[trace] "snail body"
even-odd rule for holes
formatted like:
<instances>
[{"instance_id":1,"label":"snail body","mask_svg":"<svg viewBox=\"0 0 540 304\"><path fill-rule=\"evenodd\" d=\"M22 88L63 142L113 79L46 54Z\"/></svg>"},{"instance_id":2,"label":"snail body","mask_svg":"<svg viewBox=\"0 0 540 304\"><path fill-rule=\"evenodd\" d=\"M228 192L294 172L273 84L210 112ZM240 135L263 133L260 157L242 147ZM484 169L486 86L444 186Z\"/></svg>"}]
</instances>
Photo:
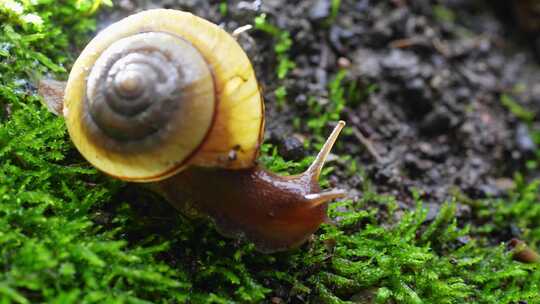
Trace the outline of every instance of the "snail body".
<instances>
[{"instance_id":1,"label":"snail body","mask_svg":"<svg viewBox=\"0 0 540 304\"><path fill-rule=\"evenodd\" d=\"M260 251L270 252L287 249L299 245L317 229L326 218L327 201L345 195L341 190L320 191L318 179L322 166L344 123L340 121L314 162L307 171L299 175L282 177L267 171L256 163L264 127L264 105L251 63L234 38L216 25L189 13L175 10L155 9L132 15L110 26L98 34L85 48L74 64L66 84L46 80L40 81L39 90L51 110L64 116L71 139L84 157L95 167L109 175L127 181L148 183L149 188L159 193L180 210L185 210L188 203L196 210L213 218L219 231L226 235L235 236L242 235L254 242Z\"/></svg>"}]
</instances>

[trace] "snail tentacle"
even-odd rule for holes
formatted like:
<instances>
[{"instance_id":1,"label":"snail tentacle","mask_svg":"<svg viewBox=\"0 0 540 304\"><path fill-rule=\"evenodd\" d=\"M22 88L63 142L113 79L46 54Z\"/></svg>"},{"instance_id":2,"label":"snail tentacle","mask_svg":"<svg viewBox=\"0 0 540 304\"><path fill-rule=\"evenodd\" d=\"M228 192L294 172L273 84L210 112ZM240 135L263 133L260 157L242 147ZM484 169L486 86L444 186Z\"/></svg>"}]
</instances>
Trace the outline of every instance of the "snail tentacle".
<instances>
[{"instance_id":1,"label":"snail tentacle","mask_svg":"<svg viewBox=\"0 0 540 304\"><path fill-rule=\"evenodd\" d=\"M310 166L302 175L309 176L312 181L318 181L320 175L325 163L328 156L338 137L345 125L345 121L339 121L327 139L325 143L319 152L315 159Z\"/></svg>"},{"instance_id":2,"label":"snail tentacle","mask_svg":"<svg viewBox=\"0 0 540 304\"><path fill-rule=\"evenodd\" d=\"M346 191L341 189L334 189L330 190L317 193L315 193L304 195L304 197L308 202L308 203L311 207L315 207L328 202L335 199L342 198L346 196Z\"/></svg>"}]
</instances>

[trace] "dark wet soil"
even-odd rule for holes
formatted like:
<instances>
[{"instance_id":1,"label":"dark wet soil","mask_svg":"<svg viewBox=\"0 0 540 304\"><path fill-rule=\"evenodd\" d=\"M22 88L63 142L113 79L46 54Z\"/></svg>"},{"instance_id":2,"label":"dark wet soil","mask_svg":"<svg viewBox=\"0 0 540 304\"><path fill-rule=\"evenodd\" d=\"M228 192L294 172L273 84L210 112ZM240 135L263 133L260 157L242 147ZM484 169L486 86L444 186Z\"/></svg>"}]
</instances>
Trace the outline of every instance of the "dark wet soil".
<instances>
[{"instance_id":1,"label":"dark wet soil","mask_svg":"<svg viewBox=\"0 0 540 304\"><path fill-rule=\"evenodd\" d=\"M342 146L335 154L349 154L359 162L380 193L394 194L404 203L409 203L413 189L421 190L427 203L439 204L458 192L473 198L501 195L510 185L514 171L525 169L526 160L536 159L535 129L539 129L537 123L522 121L500 102L506 94L537 117L540 112L540 68L534 51L538 45L539 18L535 0L509 1L428 0L359 1L342 1L338 16L332 23L328 22L331 12L331 0L297 1L227 1L227 15L221 15L218 2L166 0L160 1L124 0L118 1L116 9L103 14L100 27L131 13L148 8L163 7L187 10L221 25L230 32L242 25L251 24L256 16L265 13L269 22L290 33L293 43L289 53L297 67L283 80L278 80L275 72L277 61L273 49L274 40L267 34L255 30L242 34L240 41L252 59L260 82L264 88L267 108L267 135L280 145L280 151L298 156L315 151L301 151L301 145L288 136L296 132L308 137L307 129L293 130L293 120L306 121L306 98L312 96L322 101L328 98L328 82L340 68L348 68L348 81L355 82L361 89L376 88L366 98L357 104L346 107L341 116L354 130L353 135L340 138ZM278 109L274 90L281 85L289 88L285 108ZM338 169L336 183L357 190L362 179L342 178Z\"/></svg>"}]
</instances>

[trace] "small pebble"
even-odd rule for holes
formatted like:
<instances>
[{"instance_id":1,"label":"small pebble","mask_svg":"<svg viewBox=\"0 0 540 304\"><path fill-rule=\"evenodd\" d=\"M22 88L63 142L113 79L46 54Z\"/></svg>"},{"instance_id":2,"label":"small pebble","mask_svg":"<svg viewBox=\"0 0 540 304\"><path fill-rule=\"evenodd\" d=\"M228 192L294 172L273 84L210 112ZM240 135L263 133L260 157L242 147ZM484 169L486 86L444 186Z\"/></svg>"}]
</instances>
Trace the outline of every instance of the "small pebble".
<instances>
[{"instance_id":1,"label":"small pebble","mask_svg":"<svg viewBox=\"0 0 540 304\"><path fill-rule=\"evenodd\" d=\"M518 148L523 152L530 153L530 152L534 152L536 150L536 146L531 137L528 128L525 124L522 123L517 126L516 133L516 143Z\"/></svg>"},{"instance_id":2,"label":"small pebble","mask_svg":"<svg viewBox=\"0 0 540 304\"><path fill-rule=\"evenodd\" d=\"M289 160L299 160L304 157L304 148L302 142L297 138L293 136L289 136L283 140L279 148L279 154L282 155L284 159Z\"/></svg>"},{"instance_id":3,"label":"small pebble","mask_svg":"<svg viewBox=\"0 0 540 304\"><path fill-rule=\"evenodd\" d=\"M330 6L331 4L329 0L317 0L313 5L309 11L309 19L313 21L319 21L328 17L329 17L330 13Z\"/></svg>"},{"instance_id":4,"label":"small pebble","mask_svg":"<svg viewBox=\"0 0 540 304\"><path fill-rule=\"evenodd\" d=\"M350 68L351 64L351 62L348 58L344 57L339 57L338 60L338 67L343 69L347 69Z\"/></svg>"}]
</instances>

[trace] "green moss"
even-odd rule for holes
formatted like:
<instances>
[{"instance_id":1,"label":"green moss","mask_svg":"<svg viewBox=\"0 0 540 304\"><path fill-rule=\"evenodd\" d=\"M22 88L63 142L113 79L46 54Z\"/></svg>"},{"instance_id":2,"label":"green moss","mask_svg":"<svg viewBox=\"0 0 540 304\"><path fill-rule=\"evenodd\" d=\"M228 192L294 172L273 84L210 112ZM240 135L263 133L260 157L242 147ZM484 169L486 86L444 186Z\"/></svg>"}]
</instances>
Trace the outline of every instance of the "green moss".
<instances>
[{"instance_id":1,"label":"green moss","mask_svg":"<svg viewBox=\"0 0 540 304\"><path fill-rule=\"evenodd\" d=\"M254 19L254 28L260 31L270 35L276 40L274 47L274 51L276 56L277 62L276 75L279 81L283 81L291 70L295 68L296 65L289 55L289 51L293 43L289 32L282 30L268 21L266 14L263 13ZM278 109L283 109L286 103L287 89L283 84L280 84L274 92L276 99Z\"/></svg>"},{"instance_id":2,"label":"green moss","mask_svg":"<svg viewBox=\"0 0 540 304\"><path fill-rule=\"evenodd\" d=\"M228 6L227 1L222 1L219 5L219 11L221 15L225 17L226 15L227 17L228 10Z\"/></svg>"},{"instance_id":3,"label":"green moss","mask_svg":"<svg viewBox=\"0 0 540 304\"><path fill-rule=\"evenodd\" d=\"M349 303L362 300L380 303L516 303L520 300L536 303L540 301L539 289L540 273L537 264L524 264L514 261L505 246L490 239L493 235L509 230L512 222L522 230L521 238L534 248L538 245L539 233L536 225L539 219L537 182L527 184L518 179L518 186L508 199L472 202L474 216L481 224L475 227L463 226L455 219L455 203L445 204L434 221L426 221L427 212L419 201L413 211L401 212L393 197L378 195L366 184L361 201L342 201L331 206L331 216L337 224L323 226L309 243L291 252L269 255L257 253L251 244L221 237L208 221L183 218L164 202L141 189L112 180L100 174L77 154L67 136L63 121L47 112L34 94L30 80L41 74L52 72L63 78L71 61L70 46L80 44L94 28L94 21L89 15L100 1L64 1L52 7L52 1L37 1L37 5L21 5L22 11L7 7L4 0L0 6L1 29L0 34L0 108L2 112L0 128L0 290L0 303L182 303L257 303L274 296L283 297L286 302ZM271 145L265 144L261 161L273 170L294 173L304 169L313 158L307 158L299 162L285 162ZM337 101L330 114L339 114L343 102L349 102L347 90L343 90L341 73L330 88L331 99ZM357 169L351 165L350 174L358 174Z\"/></svg>"},{"instance_id":4,"label":"green moss","mask_svg":"<svg viewBox=\"0 0 540 304\"><path fill-rule=\"evenodd\" d=\"M500 98L501 104L505 107L514 115L519 119L525 122L530 123L533 121L535 116L534 113L526 109L514 100L514 98L507 94L502 94Z\"/></svg>"},{"instance_id":5,"label":"green moss","mask_svg":"<svg viewBox=\"0 0 540 304\"><path fill-rule=\"evenodd\" d=\"M330 4L330 13L328 17L326 19L323 24L327 27L330 27L335 21L339 14L339 12L341 5L341 0L332 0Z\"/></svg>"},{"instance_id":6,"label":"green moss","mask_svg":"<svg viewBox=\"0 0 540 304\"><path fill-rule=\"evenodd\" d=\"M289 72L291 70L296 66L294 62L290 58L288 54L293 42L290 36L290 33L279 28L268 22L266 18L266 14L261 14L254 19L255 29L256 29L271 35L276 39L276 42L274 48L278 62L277 66L276 75L280 80L285 78Z\"/></svg>"},{"instance_id":7,"label":"green moss","mask_svg":"<svg viewBox=\"0 0 540 304\"><path fill-rule=\"evenodd\" d=\"M531 245L538 247L540 240L540 228L538 225L540 222L540 205L538 202L538 190L540 183L538 180L528 183L525 182L522 176L517 175L515 179L515 185L516 189L510 193L508 198L504 199L495 199L487 201L475 201L471 202L471 206L475 209L475 213L478 222L485 223L477 228L477 233L486 234L495 238L499 234L515 236L527 241Z\"/></svg>"},{"instance_id":8,"label":"green moss","mask_svg":"<svg viewBox=\"0 0 540 304\"><path fill-rule=\"evenodd\" d=\"M285 106L287 94L287 90L285 86L280 86L274 91L274 95L275 93L278 108L281 109Z\"/></svg>"},{"instance_id":9,"label":"green moss","mask_svg":"<svg viewBox=\"0 0 540 304\"><path fill-rule=\"evenodd\" d=\"M454 12L450 9L442 5L437 5L433 6L433 14L435 18L441 22L449 22L451 23L455 21L456 17Z\"/></svg>"},{"instance_id":10,"label":"green moss","mask_svg":"<svg viewBox=\"0 0 540 304\"><path fill-rule=\"evenodd\" d=\"M330 19L332 20L336 20L334 19L338 16L340 5L341 7L341 1L339 0L332 0L331 3L331 10Z\"/></svg>"},{"instance_id":11,"label":"green moss","mask_svg":"<svg viewBox=\"0 0 540 304\"><path fill-rule=\"evenodd\" d=\"M353 106L358 104L360 98L364 98L368 95L362 95L355 82L346 80L347 70L339 70L328 84L328 98L327 102L323 102L315 97L308 98L309 116L307 124L310 133L314 135L315 141L318 145L322 145L326 138L327 128L330 122L334 122L345 118L341 115L346 105ZM346 135L350 133L347 126L343 133Z\"/></svg>"}]
</instances>

